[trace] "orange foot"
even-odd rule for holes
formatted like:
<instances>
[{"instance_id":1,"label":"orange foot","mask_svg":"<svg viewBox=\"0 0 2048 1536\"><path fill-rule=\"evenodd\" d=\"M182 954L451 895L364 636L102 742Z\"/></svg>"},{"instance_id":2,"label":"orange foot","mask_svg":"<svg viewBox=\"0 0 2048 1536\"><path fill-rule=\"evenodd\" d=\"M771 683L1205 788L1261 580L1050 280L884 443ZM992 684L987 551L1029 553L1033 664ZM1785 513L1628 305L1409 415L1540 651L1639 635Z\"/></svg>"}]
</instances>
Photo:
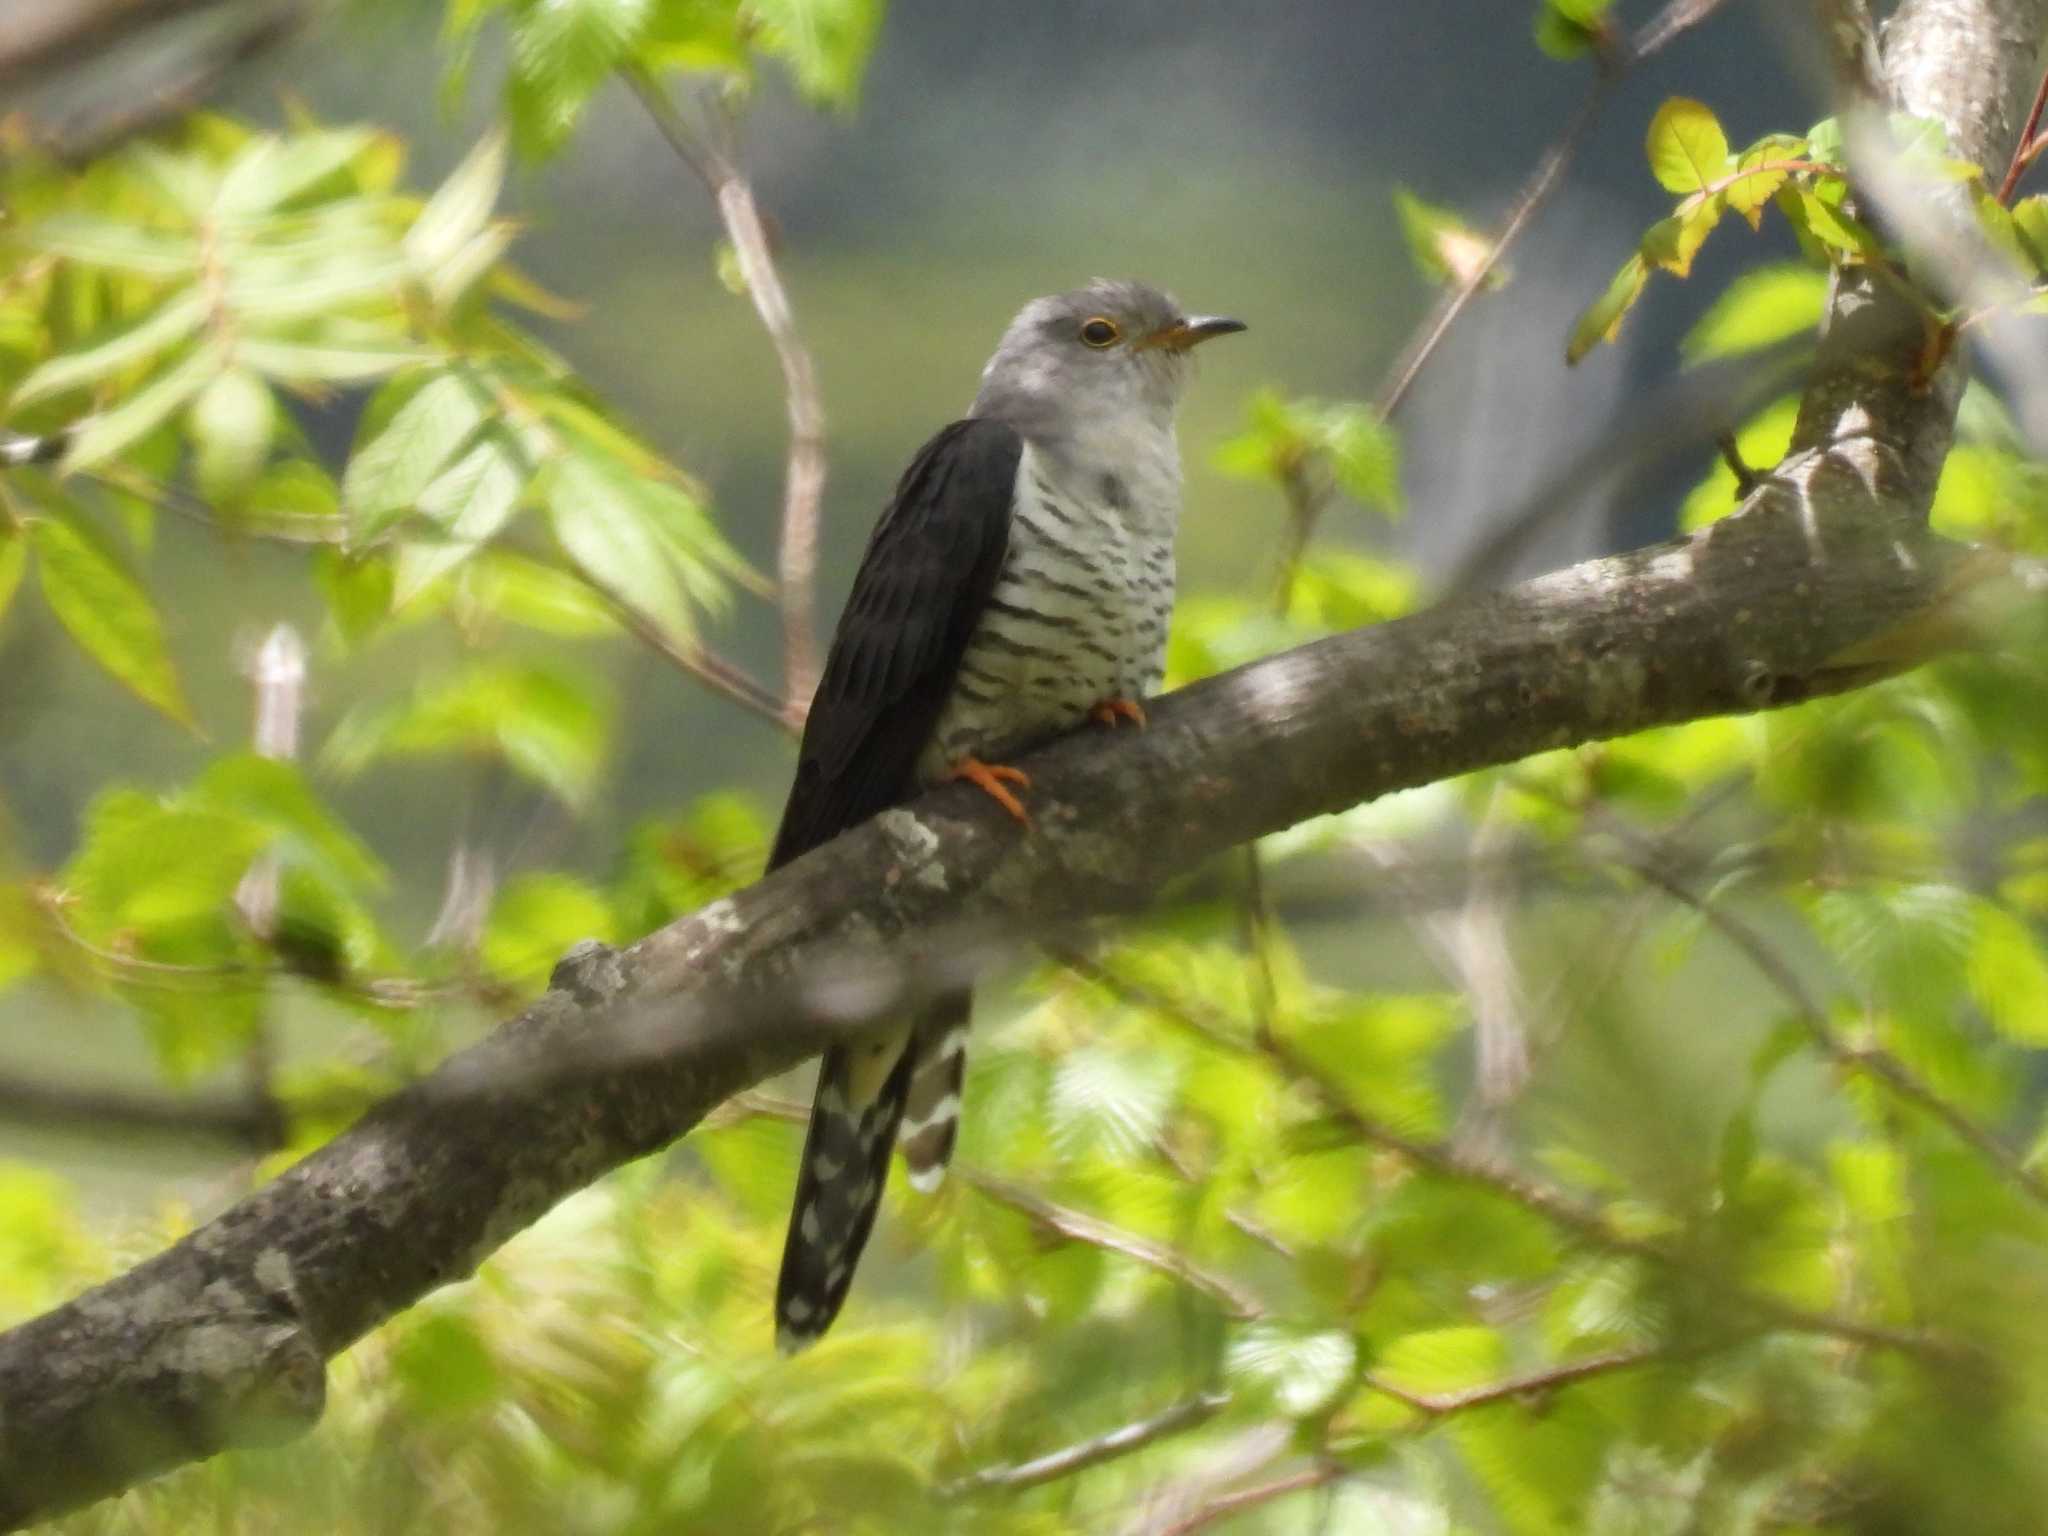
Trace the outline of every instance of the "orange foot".
<instances>
[{"instance_id":1,"label":"orange foot","mask_svg":"<svg viewBox=\"0 0 2048 1536\"><path fill-rule=\"evenodd\" d=\"M1013 783L1019 790L1030 790L1031 780L1024 771L1012 766L986 763L970 755L954 763L946 777L972 783L989 795L1017 822L1028 827L1031 819L1023 805L1005 786Z\"/></svg>"},{"instance_id":2,"label":"orange foot","mask_svg":"<svg viewBox=\"0 0 2048 1536\"><path fill-rule=\"evenodd\" d=\"M1142 730L1148 723L1146 713L1141 704L1133 700L1119 696L1105 699L1094 706L1089 713L1089 719L1115 729L1120 720L1130 720Z\"/></svg>"}]
</instances>

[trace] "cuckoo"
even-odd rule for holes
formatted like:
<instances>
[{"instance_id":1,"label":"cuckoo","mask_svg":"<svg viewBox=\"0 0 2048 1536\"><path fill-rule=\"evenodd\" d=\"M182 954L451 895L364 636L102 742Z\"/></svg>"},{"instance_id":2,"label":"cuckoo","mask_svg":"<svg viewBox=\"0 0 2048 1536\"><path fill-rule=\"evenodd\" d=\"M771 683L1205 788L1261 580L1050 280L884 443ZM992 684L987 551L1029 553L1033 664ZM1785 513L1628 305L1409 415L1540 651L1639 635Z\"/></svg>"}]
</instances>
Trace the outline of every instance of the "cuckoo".
<instances>
[{"instance_id":1,"label":"cuckoo","mask_svg":"<svg viewBox=\"0 0 2048 1536\"><path fill-rule=\"evenodd\" d=\"M967 416L940 430L912 459L866 547L807 718L794 781L769 863L772 869L947 778L972 781L1027 827L1028 778L1006 760L1086 720L1145 722L1140 701L1159 686L1175 583L1174 542L1182 495L1174 419L1197 343L1244 329L1236 319L1186 315L1170 297L1141 283L1100 281L1027 304L1003 334ZM790 1351L821 1336L839 1311L881 1199L892 1149L900 1141L911 1185L936 1189L952 1150L959 1115L970 995L962 990L931 1001L893 1030L826 1052L821 1066L776 1293L777 1340Z\"/></svg>"}]
</instances>

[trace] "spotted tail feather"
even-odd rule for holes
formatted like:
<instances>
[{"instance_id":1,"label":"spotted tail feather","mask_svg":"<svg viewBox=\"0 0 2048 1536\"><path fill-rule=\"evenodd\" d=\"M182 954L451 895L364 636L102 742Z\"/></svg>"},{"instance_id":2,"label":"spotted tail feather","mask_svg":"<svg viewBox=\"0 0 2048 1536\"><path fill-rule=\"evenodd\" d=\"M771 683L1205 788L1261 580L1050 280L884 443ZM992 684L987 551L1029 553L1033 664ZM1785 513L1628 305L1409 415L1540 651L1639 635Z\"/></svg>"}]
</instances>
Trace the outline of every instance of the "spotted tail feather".
<instances>
[{"instance_id":1,"label":"spotted tail feather","mask_svg":"<svg viewBox=\"0 0 2048 1536\"><path fill-rule=\"evenodd\" d=\"M923 1194L938 1189L955 1145L961 1108L966 1044L971 997L964 993L938 1001L920 1020L914 1039L915 1066L907 1083L902 1121L899 1133L909 1184Z\"/></svg>"},{"instance_id":2,"label":"spotted tail feather","mask_svg":"<svg viewBox=\"0 0 2048 1536\"><path fill-rule=\"evenodd\" d=\"M914 1184L925 1190L935 1186L954 1144L970 997L963 993L935 1003L908 1029L854 1047L832 1049L823 1056L778 1282L776 1308L778 1345L788 1354L820 1338L840 1311L881 1202L891 1154L901 1126L907 1169Z\"/></svg>"},{"instance_id":3,"label":"spotted tail feather","mask_svg":"<svg viewBox=\"0 0 2048 1536\"><path fill-rule=\"evenodd\" d=\"M909 1031L870 1043L827 1051L822 1060L779 1275L775 1310L778 1346L791 1354L820 1338L838 1314L877 1213L915 1059Z\"/></svg>"}]
</instances>

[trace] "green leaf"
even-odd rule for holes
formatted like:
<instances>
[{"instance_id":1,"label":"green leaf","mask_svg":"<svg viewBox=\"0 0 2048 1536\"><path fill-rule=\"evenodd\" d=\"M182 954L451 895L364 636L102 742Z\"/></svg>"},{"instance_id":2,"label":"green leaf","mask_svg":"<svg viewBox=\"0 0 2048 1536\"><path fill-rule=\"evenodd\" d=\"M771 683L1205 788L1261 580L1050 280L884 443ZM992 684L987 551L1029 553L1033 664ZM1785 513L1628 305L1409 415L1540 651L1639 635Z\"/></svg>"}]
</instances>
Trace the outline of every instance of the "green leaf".
<instances>
[{"instance_id":1,"label":"green leaf","mask_svg":"<svg viewBox=\"0 0 2048 1536\"><path fill-rule=\"evenodd\" d=\"M290 341L251 336L236 342L236 359L255 371L289 385L359 383L388 375L406 367L431 360L436 355L425 347L397 340L357 344Z\"/></svg>"},{"instance_id":2,"label":"green leaf","mask_svg":"<svg viewBox=\"0 0 2048 1536\"><path fill-rule=\"evenodd\" d=\"M1554 58L1569 59L1583 55L1609 35L1611 23L1606 19L1613 0L1540 0L1535 22L1535 40L1541 49Z\"/></svg>"},{"instance_id":3,"label":"green leaf","mask_svg":"<svg viewBox=\"0 0 2048 1536\"><path fill-rule=\"evenodd\" d=\"M1646 261L1681 278L1688 277L1693 259L1720 219L1726 205L1718 195L1697 200L1688 199L1678 213L1654 224L1641 241L1640 252Z\"/></svg>"},{"instance_id":4,"label":"green leaf","mask_svg":"<svg viewBox=\"0 0 2048 1536\"><path fill-rule=\"evenodd\" d=\"M0 523L0 617L4 617L19 586L26 567L29 540L18 527Z\"/></svg>"},{"instance_id":5,"label":"green leaf","mask_svg":"<svg viewBox=\"0 0 2048 1536\"><path fill-rule=\"evenodd\" d=\"M487 436L433 482L419 498L419 512L439 525L444 536L436 541L405 544L399 552L392 606L402 608L439 577L467 560L506 524L517 509L525 480L510 444Z\"/></svg>"},{"instance_id":6,"label":"green leaf","mask_svg":"<svg viewBox=\"0 0 2048 1536\"><path fill-rule=\"evenodd\" d=\"M1845 140L1839 119L1830 117L1815 124L1806 135L1806 158L1845 168L1847 163Z\"/></svg>"},{"instance_id":7,"label":"green leaf","mask_svg":"<svg viewBox=\"0 0 2048 1536\"><path fill-rule=\"evenodd\" d=\"M1422 1331L1395 1338L1381 1351L1376 1366L1376 1374L1412 1393L1437 1395L1484 1387L1504 1376L1508 1365L1505 1341L1495 1329L1478 1326L1456 1326Z\"/></svg>"},{"instance_id":8,"label":"green leaf","mask_svg":"<svg viewBox=\"0 0 2048 1536\"><path fill-rule=\"evenodd\" d=\"M419 387L377 428L366 415L367 440L360 440L345 472L342 485L343 502L358 540L368 540L415 507L422 494L486 421L486 398L480 384L456 372L435 374Z\"/></svg>"},{"instance_id":9,"label":"green leaf","mask_svg":"<svg viewBox=\"0 0 2048 1536\"><path fill-rule=\"evenodd\" d=\"M221 369L228 355L225 340L209 335L180 359L116 408L89 419L74 437L62 461L62 471L72 473L102 464L152 431L199 394Z\"/></svg>"},{"instance_id":10,"label":"green leaf","mask_svg":"<svg viewBox=\"0 0 2048 1536\"><path fill-rule=\"evenodd\" d=\"M1614 339L1627 312L1639 297L1648 275L1648 265L1639 251L1625 261L1603 295L1578 318L1567 347L1566 358L1568 365L1576 365L1594 346Z\"/></svg>"},{"instance_id":11,"label":"green leaf","mask_svg":"<svg viewBox=\"0 0 2048 1536\"><path fill-rule=\"evenodd\" d=\"M1881 250L1881 245L1874 233L1859 221L1821 197L1813 188L1788 184L1773 199L1797 230L1808 237L1829 261L1858 261Z\"/></svg>"},{"instance_id":12,"label":"green leaf","mask_svg":"<svg viewBox=\"0 0 2048 1536\"><path fill-rule=\"evenodd\" d=\"M661 540L644 516L634 477L615 464L589 456L575 456L554 465L546 478L544 498L551 526L567 556L602 590L648 619L673 638L688 639L694 631L676 576Z\"/></svg>"},{"instance_id":13,"label":"green leaf","mask_svg":"<svg viewBox=\"0 0 2048 1536\"><path fill-rule=\"evenodd\" d=\"M1493 242L1450 210L1425 202L1398 185L1393 193L1396 209L1413 260L1425 279L1433 283L1464 282L1487 261L1493 250ZM1488 271L1486 284L1494 289L1504 285L1509 275L1497 265Z\"/></svg>"},{"instance_id":14,"label":"green leaf","mask_svg":"<svg viewBox=\"0 0 2048 1536\"><path fill-rule=\"evenodd\" d=\"M752 46L788 66L800 91L817 104L844 108L853 105L882 21L883 0L742 0L741 6Z\"/></svg>"},{"instance_id":15,"label":"green leaf","mask_svg":"<svg viewBox=\"0 0 2048 1536\"><path fill-rule=\"evenodd\" d=\"M2011 208L2013 225L2030 261L2031 267L2037 278L2048 273L2048 196L2037 194L2021 200Z\"/></svg>"},{"instance_id":16,"label":"green leaf","mask_svg":"<svg viewBox=\"0 0 2048 1536\"><path fill-rule=\"evenodd\" d=\"M357 644L377 630L391 614L394 583L394 563L380 554L354 554L332 547L319 551L314 564L314 579L326 603L335 630L345 644Z\"/></svg>"},{"instance_id":17,"label":"green leaf","mask_svg":"<svg viewBox=\"0 0 2048 1536\"><path fill-rule=\"evenodd\" d=\"M502 1373L492 1353L472 1323L447 1311L428 1315L403 1328L391 1353L392 1370L404 1391L404 1409L431 1418L483 1414L507 1392Z\"/></svg>"},{"instance_id":18,"label":"green leaf","mask_svg":"<svg viewBox=\"0 0 2048 1536\"><path fill-rule=\"evenodd\" d=\"M506 622L568 638L589 638L617 634L619 626L611 608L584 583L567 572L500 548L486 548L462 570L461 601Z\"/></svg>"},{"instance_id":19,"label":"green leaf","mask_svg":"<svg viewBox=\"0 0 2048 1536\"><path fill-rule=\"evenodd\" d=\"M494 903L481 939L480 956L486 969L497 978L522 990L538 991L557 960L574 944L588 938L610 943L617 938L615 917L604 898L584 882L566 874L549 872L521 876L507 882Z\"/></svg>"},{"instance_id":20,"label":"green leaf","mask_svg":"<svg viewBox=\"0 0 2048 1536\"><path fill-rule=\"evenodd\" d=\"M76 916L88 932L106 937L126 930L169 930L199 918L223 914L239 882L268 839L266 831L242 818L214 810L172 806L127 789L102 794L86 813L79 852L63 875L63 884L76 898Z\"/></svg>"},{"instance_id":21,"label":"green leaf","mask_svg":"<svg viewBox=\"0 0 2048 1536\"><path fill-rule=\"evenodd\" d=\"M195 451L195 475L202 493L216 503L234 501L260 473L268 457L277 422L275 402L268 384L244 368L231 368L215 377L190 408L189 425Z\"/></svg>"},{"instance_id":22,"label":"green leaf","mask_svg":"<svg viewBox=\"0 0 2048 1536\"><path fill-rule=\"evenodd\" d=\"M194 335L206 318L207 308L203 294L196 287L180 291L146 316L93 343L85 350L51 358L32 371L15 392L14 403L20 406L94 383L151 359Z\"/></svg>"},{"instance_id":23,"label":"green leaf","mask_svg":"<svg viewBox=\"0 0 2048 1536\"><path fill-rule=\"evenodd\" d=\"M2000 1033L2014 1042L2033 1048L2048 1047L2048 956L2032 927L2004 909L1986 906L1980 912L1968 959L1968 977L1971 994Z\"/></svg>"},{"instance_id":24,"label":"green leaf","mask_svg":"<svg viewBox=\"0 0 2048 1536\"><path fill-rule=\"evenodd\" d=\"M381 889L387 877L377 858L312 790L297 763L240 752L214 761L201 775L180 803L230 814L262 830L281 843L286 861L314 866L340 886L370 890Z\"/></svg>"},{"instance_id":25,"label":"green leaf","mask_svg":"<svg viewBox=\"0 0 2048 1536\"><path fill-rule=\"evenodd\" d=\"M343 169L369 146L375 135L366 127L303 132L285 139L267 134L254 139L238 156L223 177L214 210L223 219L237 219L267 212L286 204Z\"/></svg>"},{"instance_id":26,"label":"green leaf","mask_svg":"<svg viewBox=\"0 0 2048 1536\"><path fill-rule=\"evenodd\" d=\"M259 262L247 257L232 269L226 295L228 309L245 323L275 326L291 321L324 317L371 298L394 299L411 276L411 266L400 252L362 252L341 248L324 254L320 261Z\"/></svg>"},{"instance_id":27,"label":"green leaf","mask_svg":"<svg viewBox=\"0 0 2048 1536\"><path fill-rule=\"evenodd\" d=\"M1647 134L1646 149L1650 166L1659 183L1671 191L1682 194L1704 191L1730 171L1728 141L1714 113L1702 103L1688 98L1678 97L1667 100L1654 115Z\"/></svg>"},{"instance_id":28,"label":"green leaf","mask_svg":"<svg viewBox=\"0 0 2048 1536\"><path fill-rule=\"evenodd\" d=\"M1246 1327L1230 1345L1226 1368L1230 1378L1243 1389L1269 1396L1277 1408L1289 1417L1305 1417L1328 1405L1351 1380L1357 1349L1349 1334L1327 1330L1310 1331L1262 1321Z\"/></svg>"},{"instance_id":29,"label":"green leaf","mask_svg":"<svg viewBox=\"0 0 2048 1536\"><path fill-rule=\"evenodd\" d=\"M481 139L424 206L403 241L407 253L421 274L430 280L435 270L451 260L486 228L501 191L507 163L507 140L503 131L494 131Z\"/></svg>"},{"instance_id":30,"label":"green leaf","mask_svg":"<svg viewBox=\"0 0 2048 1536\"><path fill-rule=\"evenodd\" d=\"M626 60L649 18L649 0L519 0L512 23L512 68L508 99L514 133L523 154L538 158L556 151L575 128L592 95Z\"/></svg>"},{"instance_id":31,"label":"green leaf","mask_svg":"<svg viewBox=\"0 0 2048 1536\"><path fill-rule=\"evenodd\" d=\"M35 547L41 590L54 613L83 650L136 695L182 725L195 726L167 649L162 625L146 591L83 523L46 517L30 524L30 537Z\"/></svg>"},{"instance_id":32,"label":"green leaf","mask_svg":"<svg viewBox=\"0 0 2048 1536\"><path fill-rule=\"evenodd\" d=\"M494 755L575 808L588 799L604 761L610 727L609 709L589 686L560 670L508 664L477 664L452 677L420 685L410 700L358 706L338 724L322 752L323 763L335 773L350 777L378 761L407 758Z\"/></svg>"},{"instance_id":33,"label":"green leaf","mask_svg":"<svg viewBox=\"0 0 2048 1536\"><path fill-rule=\"evenodd\" d=\"M1819 324L1827 292L1827 276L1811 267L1788 263L1757 268L1737 278L1686 336L1680 349L1689 364L1760 350L1795 335L1813 332Z\"/></svg>"},{"instance_id":34,"label":"green leaf","mask_svg":"<svg viewBox=\"0 0 2048 1536\"><path fill-rule=\"evenodd\" d=\"M1748 149L1739 158L1735 166L1736 178L1728 184L1723 195L1728 207L1746 219L1753 229L1760 228L1763 208L1787 181L1791 173L1781 168L1764 168L1797 157L1797 141L1770 139Z\"/></svg>"},{"instance_id":35,"label":"green leaf","mask_svg":"<svg viewBox=\"0 0 2048 1536\"><path fill-rule=\"evenodd\" d=\"M64 212L39 222L27 235L29 243L37 249L89 265L149 277L181 277L198 272L202 258L196 238L121 223L91 215Z\"/></svg>"}]
</instances>

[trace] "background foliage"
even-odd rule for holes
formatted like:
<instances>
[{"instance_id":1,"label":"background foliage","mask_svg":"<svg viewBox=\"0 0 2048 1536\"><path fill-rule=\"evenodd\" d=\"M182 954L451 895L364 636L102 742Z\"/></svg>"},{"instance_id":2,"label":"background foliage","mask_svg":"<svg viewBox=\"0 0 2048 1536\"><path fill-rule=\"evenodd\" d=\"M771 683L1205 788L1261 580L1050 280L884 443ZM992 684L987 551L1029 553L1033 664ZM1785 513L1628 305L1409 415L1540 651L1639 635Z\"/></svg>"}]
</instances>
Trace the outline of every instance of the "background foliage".
<instances>
[{"instance_id":1,"label":"background foliage","mask_svg":"<svg viewBox=\"0 0 2048 1536\"><path fill-rule=\"evenodd\" d=\"M68 1530L753 1530L1656 1532L2028 1530L2048 1494L2048 1402L2022 1367L2048 1349L2042 1049L2048 1045L2048 637L2034 619L1993 649L1842 700L1559 753L1294 829L1083 955L1051 957L984 994L957 1177L932 1201L895 1189L852 1307L826 1343L795 1361L772 1355L767 1307L800 1137L801 1083L749 1095L681 1146L592 1189L338 1362L322 1429L286 1449L226 1456L62 1524ZM31 671L61 635L95 671L67 676L94 713L151 710L186 734L181 771L41 747L91 794L67 842L37 825L0 844L0 974L9 1024L59 1064L76 1021L114 1019L170 1091L269 1153L253 1170L178 1146L212 1185L117 1202L145 1171L0 1169L0 1308L25 1317L147 1250L424 1067L528 995L572 941L631 939L755 874L781 772L725 772L633 826L606 812L637 753L718 762L719 745L633 729L771 590L761 541L566 359L583 310L524 271L506 181L573 149L614 80L679 91L700 146L721 151L763 92L851 113L883 23L879 0L453 0L435 50L450 102L491 97L498 121L440 176L413 172L406 135L281 108L188 116L81 166L53 156L16 120L0 185L0 420L19 434L75 428L60 462L0 476L0 600ZM1271 387L1212 376L1236 430L1189 437L1200 495L1258 513L1282 553L1248 580L1196 582L1176 618L1173 680L1417 607L1435 583L1404 534L1401 445L1371 405L1304 395L1280 363ZM1830 265L1886 258L1841 206L1840 136L1787 121L1738 154L1711 108L1688 96L1646 115L1649 183L1680 199L1579 323L1573 355L1612 335L1654 267L1685 278L1709 228L1774 203L1794 239L1753 249L1665 367L1738 357L1812 331ZM2048 550L2042 474L1996 390L1973 389L1935 511L1940 528L2019 552ZM290 723L245 744L226 665L174 643L208 603L231 611L253 551L288 562L312 659L285 634L242 647L259 699ZM1427 285L1462 281L1491 246L1440 187L1384 207ZM1601 47L1617 20L1599 0L1548 0L1523 67L1536 80ZM1984 191L2025 309L2048 251L2038 197L2007 207ZM1788 401L1740 427L1740 457L1768 467L1791 433ZM1733 508L1736 470L1717 463L1683 505L1687 527ZM467 817L402 804L415 785L453 782ZM1930 177L1975 177L1900 124ZM172 539L208 564L200 583L164 575ZM556 850L502 835L508 806ZM681 669L620 671L630 646ZM420 848L448 867L437 912ZM321 677L368 681L327 708ZM686 260L733 275L708 240Z\"/></svg>"}]
</instances>

